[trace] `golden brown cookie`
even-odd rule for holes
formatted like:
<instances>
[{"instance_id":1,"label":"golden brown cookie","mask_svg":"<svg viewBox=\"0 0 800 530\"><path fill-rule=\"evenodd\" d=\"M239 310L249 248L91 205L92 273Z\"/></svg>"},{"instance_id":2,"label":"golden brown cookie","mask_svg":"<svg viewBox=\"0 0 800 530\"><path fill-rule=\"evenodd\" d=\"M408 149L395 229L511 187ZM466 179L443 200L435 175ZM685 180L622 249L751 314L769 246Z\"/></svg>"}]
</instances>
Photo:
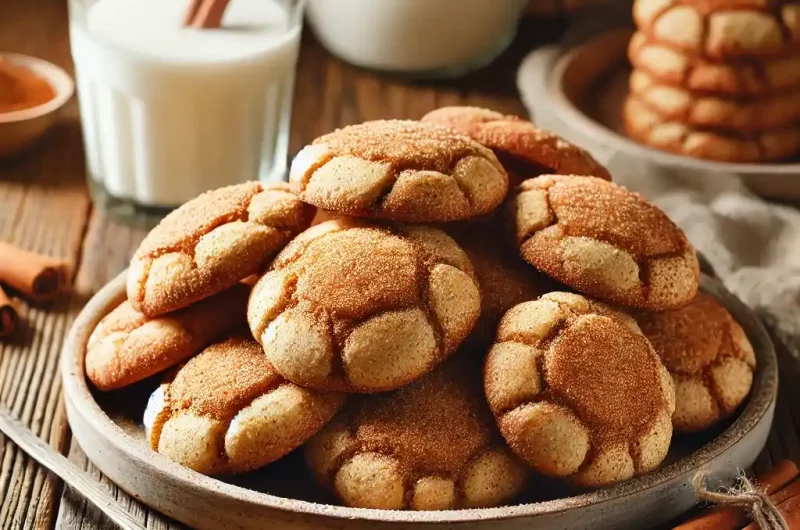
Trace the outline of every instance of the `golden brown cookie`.
<instances>
[{"instance_id":1,"label":"golden brown cookie","mask_svg":"<svg viewBox=\"0 0 800 530\"><path fill-rule=\"evenodd\" d=\"M256 182L249 182L207 192L190 201L168 215L147 235L133 257L128 273L127 294L133 308L149 316L157 316L186 306L223 290L252 274L262 272L272 258L295 235L309 226L315 213L315 208L302 202L283 183L266 185Z\"/></svg>"},{"instance_id":2,"label":"golden brown cookie","mask_svg":"<svg viewBox=\"0 0 800 530\"><path fill-rule=\"evenodd\" d=\"M662 84L643 71L634 70L629 79L630 94L634 95L641 103L649 107L666 121L684 123L697 128L717 128L740 132L757 132L789 126L800 119L800 89L778 94L745 99L741 98L734 99L696 94L684 89Z\"/></svg>"},{"instance_id":3,"label":"golden brown cookie","mask_svg":"<svg viewBox=\"0 0 800 530\"><path fill-rule=\"evenodd\" d=\"M217 339L245 323L247 301L250 290L246 285L238 285L181 310L157 317L150 318L138 312L126 301L102 319L89 338L85 362L87 376L98 389L105 391L118 389L150 377L195 355Z\"/></svg>"},{"instance_id":4,"label":"golden brown cookie","mask_svg":"<svg viewBox=\"0 0 800 530\"><path fill-rule=\"evenodd\" d=\"M527 480L526 466L505 447L483 398L478 371L474 365L456 360L447 363L419 381L387 394L354 397L336 418L306 445L305 454L310 468L320 483L331 490L346 506L383 509L433 510L495 506L509 502L520 493Z\"/></svg>"},{"instance_id":5,"label":"golden brown cookie","mask_svg":"<svg viewBox=\"0 0 800 530\"><path fill-rule=\"evenodd\" d=\"M293 188L303 200L324 209L352 216L380 218L408 222L438 222L468 219L491 212L504 200L508 189L508 178L504 169L490 150L467 137L445 127L413 121L390 120L368 122L343 128L318 138L298 153L291 166L290 178Z\"/></svg>"},{"instance_id":6,"label":"golden brown cookie","mask_svg":"<svg viewBox=\"0 0 800 530\"><path fill-rule=\"evenodd\" d=\"M629 96L624 104L623 117L626 133L633 139L643 144L676 154L723 162L740 163L772 162L789 158L800 151L800 125L796 124L783 128L759 133L739 134L717 129L707 129L695 128L683 123L667 120L635 97Z\"/></svg>"},{"instance_id":7,"label":"golden brown cookie","mask_svg":"<svg viewBox=\"0 0 800 530\"><path fill-rule=\"evenodd\" d=\"M736 62L721 63L706 60L701 57L682 52L671 47L650 40L642 33L637 31L631 39L628 50L628 58L636 69L646 73L663 84L679 87L695 92L736 96L752 96L769 94L800 87L800 54L781 58L741 60Z\"/></svg>"},{"instance_id":8,"label":"golden brown cookie","mask_svg":"<svg viewBox=\"0 0 800 530\"><path fill-rule=\"evenodd\" d=\"M474 269L481 292L481 313L478 321L462 349L475 352L483 356L493 342L498 323L504 314L512 307L523 302L533 300L545 293L556 289L557 284L522 260L513 248L508 248L497 240L504 240L504 234L498 234L489 227L468 224L459 226L450 226L445 229L466 253Z\"/></svg>"},{"instance_id":9,"label":"golden brown cookie","mask_svg":"<svg viewBox=\"0 0 800 530\"><path fill-rule=\"evenodd\" d=\"M800 2L793 0L778 0L767 2L760 0L636 0L633 9L633 16L637 26L648 38L683 51L715 59L726 59L744 57L766 58L793 53L800 48Z\"/></svg>"},{"instance_id":10,"label":"golden brown cookie","mask_svg":"<svg viewBox=\"0 0 800 530\"><path fill-rule=\"evenodd\" d=\"M506 169L509 175L511 188L518 185L522 180L543 174L572 174L589 175L608 180L612 180L608 170L598 162L585 150L552 133L538 128L531 122L512 115L506 115L490 110L477 107L443 107L424 115L422 121L440 124L461 131L492 150Z\"/></svg>"},{"instance_id":11,"label":"golden brown cookie","mask_svg":"<svg viewBox=\"0 0 800 530\"><path fill-rule=\"evenodd\" d=\"M421 377L450 355L474 327L480 313L480 294L469 259L453 240L440 230L423 226L400 226L343 218L318 225L299 235L275 260L271 269L254 288L248 305L248 321L253 335L263 345L269 360L284 377L300 385L327 391L374 392L395 389Z\"/></svg>"},{"instance_id":12,"label":"golden brown cookie","mask_svg":"<svg viewBox=\"0 0 800 530\"><path fill-rule=\"evenodd\" d=\"M283 379L268 362L261 347L251 339L232 338L210 346L179 369L173 378L169 378L151 395L144 416L148 442L154 450L183 465L203 474L220 474L239 473L261 467L282 457L302 444L328 422L343 403L344 397L338 394L322 394L299 387Z\"/></svg>"},{"instance_id":13,"label":"golden brown cookie","mask_svg":"<svg viewBox=\"0 0 800 530\"><path fill-rule=\"evenodd\" d=\"M501 432L515 453L540 472L549 476L567 478L574 484L591 487L606 486L655 469L667 454L672 434L671 416L675 407L673 387L669 374L632 318L579 295L558 292L546 294L536 301L523 303L510 310L501 320L496 343L488 354L484 372L485 393Z\"/></svg>"},{"instance_id":14,"label":"golden brown cookie","mask_svg":"<svg viewBox=\"0 0 800 530\"><path fill-rule=\"evenodd\" d=\"M756 361L754 351L743 330L722 305L711 296L700 292L690 305L678 310L662 312L638 312L634 315L644 334L650 341L671 375L675 389L676 404L672 419L673 426L676 431L693 432L704 430L731 414L744 400L751 389Z\"/></svg>"},{"instance_id":15,"label":"golden brown cookie","mask_svg":"<svg viewBox=\"0 0 800 530\"><path fill-rule=\"evenodd\" d=\"M524 181L509 200L510 212L515 223L517 243L523 258L549 276L580 292L601 300L626 306L658 310L682 307L690 302L697 292L699 277L698 262L693 248L682 231L659 209L637 194L607 181L591 177L547 175Z\"/></svg>"}]
</instances>

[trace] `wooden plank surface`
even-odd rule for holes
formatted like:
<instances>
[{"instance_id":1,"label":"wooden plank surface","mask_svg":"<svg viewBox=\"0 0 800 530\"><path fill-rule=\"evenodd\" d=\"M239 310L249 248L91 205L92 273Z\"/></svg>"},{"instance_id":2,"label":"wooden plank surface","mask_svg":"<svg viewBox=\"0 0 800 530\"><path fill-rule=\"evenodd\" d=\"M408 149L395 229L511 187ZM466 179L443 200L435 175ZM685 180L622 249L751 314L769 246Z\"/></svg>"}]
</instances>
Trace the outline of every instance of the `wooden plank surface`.
<instances>
[{"instance_id":1,"label":"wooden plank surface","mask_svg":"<svg viewBox=\"0 0 800 530\"><path fill-rule=\"evenodd\" d=\"M132 253L146 232L144 228L122 225L92 209L85 181L77 106L73 100L68 106L55 130L30 152L11 161L0 162L0 240L66 258L74 267L75 291L46 306L19 305L26 327L12 343L0 343L0 399L35 432L102 481L148 528L161 530L181 527L126 496L100 475L70 438L61 403L57 362L61 344L72 320L89 297L125 267ZM413 83L380 77L343 64L325 52L311 36L304 36L297 77L290 151L295 152L315 137L343 125L378 118L416 118L439 105L464 104L486 106L508 113L525 114L515 90L516 67L523 55L538 44L554 39L560 30L557 24L530 24L524 27L510 50L488 69L457 82ZM106 529L112 526L79 496L64 488L0 436L0 529ZM65 0L1 0L0 5L0 50L34 54L72 70L68 42ZM800 389L785 383L778 404L776 422L767 447L757 465L757 470L786 455L800 460L800 443L796 437L800 423Z\"/></svg>"}]
</instances>

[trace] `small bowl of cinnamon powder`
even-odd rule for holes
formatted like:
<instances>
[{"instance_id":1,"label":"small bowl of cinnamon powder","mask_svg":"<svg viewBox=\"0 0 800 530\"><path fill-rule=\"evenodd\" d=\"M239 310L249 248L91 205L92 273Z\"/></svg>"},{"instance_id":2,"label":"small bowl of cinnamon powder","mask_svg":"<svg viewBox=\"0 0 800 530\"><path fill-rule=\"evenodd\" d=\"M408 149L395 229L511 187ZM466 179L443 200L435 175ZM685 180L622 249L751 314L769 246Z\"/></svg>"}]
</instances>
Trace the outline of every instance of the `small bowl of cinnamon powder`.
<instances>
[{"instance_id":1,"label":"small bowl of cinnamon powder","mask_svg":"<svg viewBox=\"0 0 800 530\"><path fill-rule=\"evenodd\" d=\"M0 158L14 154L28 146L41 137L54 122L57 111L70 99L74 92L74 83L71 77L61 68L44 60L19 54L0 53Z\"/></svg>"}]
</instances>

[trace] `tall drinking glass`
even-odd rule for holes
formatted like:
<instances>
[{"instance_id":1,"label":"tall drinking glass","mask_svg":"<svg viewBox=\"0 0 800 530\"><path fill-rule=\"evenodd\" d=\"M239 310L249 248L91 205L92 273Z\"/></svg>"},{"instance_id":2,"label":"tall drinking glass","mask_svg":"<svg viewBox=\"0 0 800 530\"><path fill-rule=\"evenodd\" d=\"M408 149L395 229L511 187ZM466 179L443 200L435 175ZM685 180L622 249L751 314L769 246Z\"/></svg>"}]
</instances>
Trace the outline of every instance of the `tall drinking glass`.
<instances>
[{"instance_id":1,"label":"tall drinking glass","mask_svg":"<svg viewBox=\"0 0 800 530\"><path fill-rule=\"evenodd\" d=\"M182 26L189 0L70 0L70 36L75 65L89 181L95 202L121 215L152 214L161 215L208 189L255 179L266 181L285 179L293 84L305 0L230 0L220 29L190 29Z\"/></svg>"}]
</instances>

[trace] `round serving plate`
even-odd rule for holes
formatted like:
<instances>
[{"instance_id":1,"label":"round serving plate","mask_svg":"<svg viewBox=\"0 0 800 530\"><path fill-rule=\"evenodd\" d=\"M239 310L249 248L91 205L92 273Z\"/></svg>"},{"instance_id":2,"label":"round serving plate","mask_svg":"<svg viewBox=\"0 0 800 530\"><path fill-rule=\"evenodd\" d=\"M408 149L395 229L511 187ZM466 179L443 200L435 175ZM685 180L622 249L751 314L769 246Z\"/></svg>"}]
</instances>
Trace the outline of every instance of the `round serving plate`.
<instances>
[{"instance_id":1,"label":"round serving plate","mask_svg":"<svg viewBox=\"0 0 800 530\"><path fill-rule=\"evenodd\" d=\"M236 477L211 478L181 466L150 449L144 440L141 415L148 394L158 382L143 382L137 387L104 394L91 390L84 373L84 359L87 341L96 324L125 298L124 272L95 295L76 319L63 351L62 368L67 415L73 434L91 461L120 488L153 508L191 526L204 530L231 529L261 530L270 528L295 530L342 529L421 528L510 529L639 529L646 518L648 525L661 523L689 509L697 500L690 482L697 472L708 473L710 485L729 483L738 468L749 468L765 444L772 420L778 381L777 362L769 336L751 311L713 279L703 278L702 289L716 297L730 311L746 332L756 351L757 366L751 395L733 419L710 434L674 438L667 463L657 470L615 486L592 492L562 492L553 483L533 484L519 504L500 508L421 512L357 509L325 504L331 500L316 489L306 471L299 451L259 471ZM537 501L555 493L563 498Z\"/></svg>"},{"instance_id":2,"label":"round serving plate","mask_svg":"<svg viewBox=\"0 0 800 530\"><path fill-rule=\"evenodd\" d=\"M624 25L620 26L619 17L613 15L576 28L562 44L544 47L533 51L524 61L519 71L518 82L523 98L534 119L539 125L555 129L590 151L608 156L619 153L632 158L647 160L662 169L683 172L721 174L736 176L755 193L767 197L788 201L800 200L800 159L781 163L745 164L716 162L673 154L641 144L627 136L622 120L622 111L628 88L628 79L631 69L626 55L628 42L634 31ZM626 10L625 18L630 20L630 11Z\"/></svg>"}]
</instances>

